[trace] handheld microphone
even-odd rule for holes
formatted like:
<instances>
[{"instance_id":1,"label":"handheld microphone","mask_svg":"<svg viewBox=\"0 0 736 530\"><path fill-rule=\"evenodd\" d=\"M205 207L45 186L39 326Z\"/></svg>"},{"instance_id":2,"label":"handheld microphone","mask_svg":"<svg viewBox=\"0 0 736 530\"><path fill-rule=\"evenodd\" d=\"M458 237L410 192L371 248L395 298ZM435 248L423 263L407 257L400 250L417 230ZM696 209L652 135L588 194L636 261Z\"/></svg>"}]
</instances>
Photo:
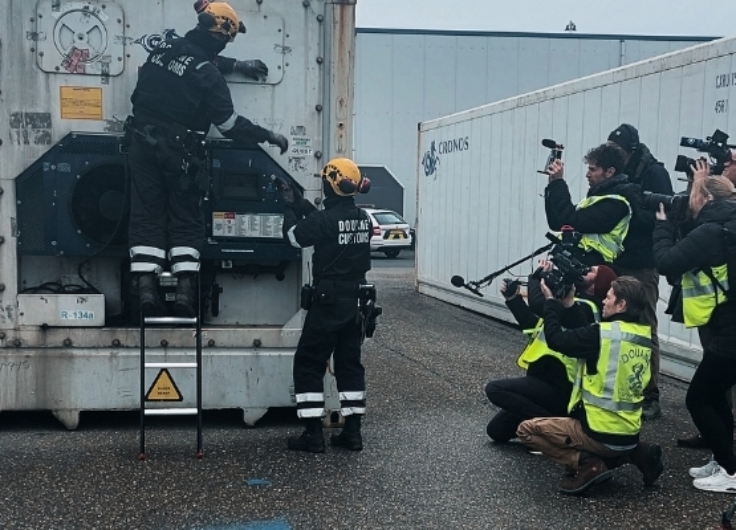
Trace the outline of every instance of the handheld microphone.
<instances>
[{"instance_id":1,"label":"handheld microphone","mask_svg":"<svg viewBox=\"0 0 736 530\"><path fill-rule=\"evenodd\" d=\"M550 149L554 149L558 148L558 146L557 142L551 139L543 139L541 143L545 147Z\"/></svg>"}]
</instances>

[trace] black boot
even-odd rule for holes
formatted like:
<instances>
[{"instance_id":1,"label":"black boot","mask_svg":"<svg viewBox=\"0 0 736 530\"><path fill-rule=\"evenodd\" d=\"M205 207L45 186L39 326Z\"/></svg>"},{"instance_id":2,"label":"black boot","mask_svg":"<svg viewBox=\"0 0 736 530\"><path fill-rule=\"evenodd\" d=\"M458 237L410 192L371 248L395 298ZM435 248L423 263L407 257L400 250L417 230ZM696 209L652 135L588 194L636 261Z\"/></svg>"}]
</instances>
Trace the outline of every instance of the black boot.
<instances>
[{"instance_id":1,"label":"black boot","mask_svg":"<svg viewBox=\"0 0 736 530\"><path fill-rule=\"evenodd\" d=\"M352 414L352 415L346 416L344 428L340 434L332 434L330 440L331 445L336 446L343 447L350 450L359 451L363 449L361 430L361 415Z\"/></svg>"},{"instance_id":2,"label":"black boot","mask_svg":"<svg viewBox=\"0 0 736 530\"><path fill-rule=\"evenodd\" d=\"M315 453L323 453L326 449L325 442L322 431L322 420L319 418L305 420L306 427L305 430L300 436L288 437L288 447L290 450L303 451Z\"/></svg>"},{"instance_id":3,"label":"black boot","mask_svg":"<svg viewBox=\"0 0 736 530\"><path fill-rule=\"evenodd\" d=\"M141 273L138 278L138 286L139 300L141 311L144 317L157 317L165 315L166 311L161 301L159 293L157 277L155 273Z\"/></svg>"},{"instance_id":4,"label":"black boot","mask_svg":"<svg viewBox=\"0 0 736 530\"><path fill-rule=\"evenodd\" d=\"M185 318L193 318L197 316L196 306L197 300L197 279L195 274L191 273L177 274L177 286L175 298L174 311L175 316Z\"/></svg>"}]
</instances>

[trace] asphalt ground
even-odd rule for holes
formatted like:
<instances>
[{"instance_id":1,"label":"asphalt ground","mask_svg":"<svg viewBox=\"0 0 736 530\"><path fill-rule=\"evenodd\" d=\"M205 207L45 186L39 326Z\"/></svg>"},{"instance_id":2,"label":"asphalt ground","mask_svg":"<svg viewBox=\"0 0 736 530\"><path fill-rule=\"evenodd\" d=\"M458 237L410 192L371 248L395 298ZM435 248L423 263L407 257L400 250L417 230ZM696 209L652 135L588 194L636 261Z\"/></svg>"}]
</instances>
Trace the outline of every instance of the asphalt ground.
<instances>
[{"instance_id":1,"label":"asphalt ground","mask_svg":"<svg viewBox=\"0 0 736 530\"><path fill-rule=\"evenodd\" d=\"M320 455L289 452L284 439L301 431L293 409L272 410L253 428L246 428L238 411L205 413L205 459L194 459L195 431L191 418L156 418L148 435L148 460L137 461L137 414L133 412L82 413L80 428L68 432L48 413L0 413L0 529L228 529L251 530L324 529L717 529L721 512L730 506L734 496L694 491L686 468L706 462L707 451L675 448L676 437L694 432L684 405L686 384L664 377L661 385L664 417L644 426L644 439L662 444L666 468L656 488L643 488L639 472L630 465L617 470L614 479L592 489L583 497L568 497L557 492L562 470L542 457L528 454L520 444L492 445L484 432L493 410L481 390L488 379L520 374L513 361L525 342L522 334L512 327L414 292L413 252L403 252L395 261L376 256L370 277L377 284L384 313L374 339L365 342L364 359L368 375L369 411L364 423L364 449L360 454L332 448Z\"/></svg>"}]
</instances>

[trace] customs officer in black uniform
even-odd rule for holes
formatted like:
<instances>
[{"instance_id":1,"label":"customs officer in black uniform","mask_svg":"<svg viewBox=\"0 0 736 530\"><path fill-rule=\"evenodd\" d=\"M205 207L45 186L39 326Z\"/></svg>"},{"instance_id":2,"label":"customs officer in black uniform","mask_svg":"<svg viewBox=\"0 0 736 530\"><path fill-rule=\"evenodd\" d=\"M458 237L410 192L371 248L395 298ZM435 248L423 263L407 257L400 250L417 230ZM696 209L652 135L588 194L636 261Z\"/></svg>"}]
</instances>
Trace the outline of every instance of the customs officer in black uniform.
<instances>
[{"instance_id":1,"label":"customs officer in black uniform","mask_svg":"<svg viewBox=\"0 0 736 530\"><path fill-rule=\"evenodd\" d=\"M366 284L365 274L371 268L370 243L372 224L368 215L355 204L354 195L368 191L369 181L363 178L354 161L344 158L330 160L321 173L325 195L324 210L320 211L288 187L282 190L287 207L284 220L284 236L296 247L314 247L313 262L314 281L311 302L294 359L293 373L298 415L307 427L301 436L288 438L289 449L319 453L326 451L321 422L325 412L323 380L328 360L334 353L334 367L345 426L340 435L332 435L330 444L357 451L362 450L361 419L365 412L365 374L361 359L362 326L359 316L359 300Z\"/></svg>"},{"instance_id":2,"label":"customs officer in black uniform","mask_svg":"<svg viewBox=\"0 0 736 530\"><path fill-rule=\"evenodd\" d=\"M244 145L265 142L278 146L282 154L288 149L288 142L285 137L254 124L235 112L229 89L222 75L213 62L217 56L245 27L232 7L224 2L214 2L206 6L198 15L198 24L183 37L166 40L153 50L140 70L137 84L131 99L133 106L132 141L128 155L132 176L129 239L133 284L138 286L141 308L144 316L161 316L164 312L157 289L157 274L162 271L167 261L178 281L174 311L177 316L192 317L196 315L196 274L200 267L199 258L205 235L200 203L202 194L196 183L197 165L192 163L192 131L207 132L213 123L224 136Z\"/></svg>"}]
</instances>

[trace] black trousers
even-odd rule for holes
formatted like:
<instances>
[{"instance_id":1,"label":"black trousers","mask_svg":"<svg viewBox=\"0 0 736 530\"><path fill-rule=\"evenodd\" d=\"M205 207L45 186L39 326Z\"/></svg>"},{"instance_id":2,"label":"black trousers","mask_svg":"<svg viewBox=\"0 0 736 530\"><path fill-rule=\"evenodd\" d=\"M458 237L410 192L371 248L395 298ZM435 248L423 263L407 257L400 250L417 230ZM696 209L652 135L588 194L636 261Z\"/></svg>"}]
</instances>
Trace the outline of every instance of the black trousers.
<instances>
[{"instance_id":1,"label":"black trousers","mask_svg":"<svg viewBox=\"0 0 736 530\"><path fill-rule=\"evenodd\" d=\"M205 232L200 203L201 193L194 183L194 177L183 173L182 166L184 154L181 147L171 143L164 132L154 135L159 144L151 146L137 136L133 139L128 157L131 173L131 197L129 231L129 245L131 249L133 271L152 272L152 267L164 267L167 253L173 249L172 266L178 262L198 264L200 252L204 242ZM133 264L139 264L137 270Z\"/></svg>"},{"instance_id":2,"label":"black trousers","mask_svg":"<svg viewBox=\"0 0 736 530\"><path fill-rule=\"evenodd\" d=\"M328 360L333 353L334 371L343 415L365 414L365 371L361 361L360 326L356 322L358 297L342 297L338 295L325 302L315 302L307 315L294 359L293 374L298 416L303 419L320 418L325 414L324 403L324 378Z\"/></svg>"},{"instance_id":3,"label":"black trousers","mask_svg":"<svg viewBox=\"0 0 736 530\"><path fill-rule=\"evenodd\" d=\"M697 428L712 449L715 460L730 474L736 473L736 457L733 451L733 416L732 409L728 402L726 395L729 390L736 382L736 356L722 355L711 353L706 347L703 357L690 383L686 397L686 405Z\"/></svg>"},{"instance_id":4,"label":"black trousers","mask_svg":"<svg viewBox=\"0 0 736 530\"><path fill-rule=\"evenodd\" d=\"M559 391L547 383L535 377L525 376L491 381L487 385L485 391L490 402L502 409L492 418L487 427L487 432L490 438L497 442L505 442L515 437L517 428L522 421L533 418L542 417L566 417L569 396L560 395Z\"/></svg>"}]
</instances>

